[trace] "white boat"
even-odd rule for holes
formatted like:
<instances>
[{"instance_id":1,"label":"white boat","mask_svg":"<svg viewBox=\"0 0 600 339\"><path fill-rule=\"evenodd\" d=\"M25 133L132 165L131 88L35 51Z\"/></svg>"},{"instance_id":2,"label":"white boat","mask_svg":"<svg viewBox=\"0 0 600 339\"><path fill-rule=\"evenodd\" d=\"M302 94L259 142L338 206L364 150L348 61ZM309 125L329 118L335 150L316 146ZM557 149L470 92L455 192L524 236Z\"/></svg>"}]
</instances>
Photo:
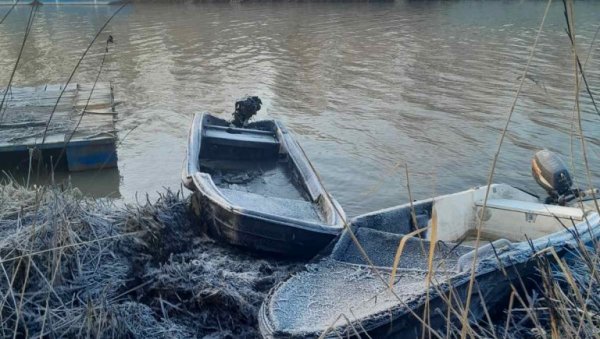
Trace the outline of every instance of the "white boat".
<instances>
[{"instance_id":1,"label":"white boat","mask_svg":"<svg viewBox=\"0 0 600 339\"><path fill-rule=\"evenodd\" d=\"M424 327L421 321L426 307L430 310L425 322L435 330L445 326L448 314L453 322L459 322L460 312L448 313L449 299L456 310L462 310L467 297L472 268L475 267L475 281L470 306L470 318L475 319L483 316L483 303L490 310L511 291L510 283L535 272L534 253L551 255L550 247L560 256L581 243L590 244L600 235L600 219L595 201L590 199L597 191L584 192L571 188L571 180L565 166L555 154L543 150L535 156L532 166L535 178L550 194L544 201L531 194L505 184L491 184L485 210L484 201L488 187L484 186L369 213L351 220L351 229L374 267L370 265L348 232L344 232L329 256L308 265L301 271L271 291L261 307L259 318L261 332L265 338L362 336L365 332L374 338L389 337L413 338L421 335ZM481 236L477 253L475 236L480 225ZM397 256L399 245L405 237L404 250ZM434 254L429 267L430 252Z\"/></svg>"}]
</instances>

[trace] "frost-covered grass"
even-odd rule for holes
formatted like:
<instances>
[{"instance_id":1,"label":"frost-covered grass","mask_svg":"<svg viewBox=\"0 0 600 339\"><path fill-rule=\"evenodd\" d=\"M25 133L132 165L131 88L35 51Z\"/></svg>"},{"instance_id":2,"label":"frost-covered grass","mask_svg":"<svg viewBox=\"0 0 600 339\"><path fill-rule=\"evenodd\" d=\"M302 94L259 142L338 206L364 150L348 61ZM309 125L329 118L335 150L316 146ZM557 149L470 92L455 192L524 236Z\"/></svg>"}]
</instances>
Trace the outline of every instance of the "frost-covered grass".
<instances>
[{"instance_id":1,"label":"frost-covered grass","mask_svg":"<svg viewBox=\"0 0 600 339\"><path fill-rule=\"evenodd\" d=\"M296 264L256 256L222 244L218 244L199 233L196 220L189 211L189 201L180 194L167 191L156 202L118 207L107 201L85 199L77 190L42 187L27 189L8 181L0 186L0 337L141 337L145 338L168 337L258 337L256 314L264 296L271 286L285 278L295 268Z\"/></svg>"}]
</instances>

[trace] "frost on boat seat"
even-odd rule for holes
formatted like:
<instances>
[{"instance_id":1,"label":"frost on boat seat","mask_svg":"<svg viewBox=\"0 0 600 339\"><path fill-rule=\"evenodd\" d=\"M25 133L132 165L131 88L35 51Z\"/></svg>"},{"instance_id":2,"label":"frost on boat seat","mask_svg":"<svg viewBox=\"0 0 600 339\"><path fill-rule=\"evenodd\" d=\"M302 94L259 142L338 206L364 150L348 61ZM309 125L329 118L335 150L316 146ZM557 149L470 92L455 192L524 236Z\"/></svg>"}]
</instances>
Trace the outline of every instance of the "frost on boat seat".
<instances>
[{"instance_id":1,"label":"frost on boat seat","mask_svg":"<svg viewBox=\"0 0 600 339\"><path fill-rule=\"evenodd\" d=\"M359 242L371 260L376 266L383 267L392 267L397 249L401 240L404 235L385 232L369 228L362 227L357 229L355 234ZM408 269L427 270L430 241L412 237L406 240L406 242L400 258L398 269ZM446 242L438 241L436 245L434 259L434 269L437 271L457 271L457 264L459 257L471 251L472 247L464 246ZM356 264L368 265L355 243L351 240L349 236L345 236L340 242L334 251L333 256L335 260Z\"/></svg>"},{"instance_id":2,"label":"frost on boat seat","mask_svg":"<svg viewBox=\"0 0 600 339\"><path fill-rule=\"evenodd\" d=\"M584 213L581 209L577 208L552 205L523 201L518 201L506 199L489 199L485 207L489 208L535 214L538 215L543 215L569 219L572 218L576 220L582 220ZM483 206L483 201L476 202L476 206Z\"/></svg>"},{"instance_id":3,"label":"frost on boat seat","mask_svg":"<svg viewBox=\"0 0 600 339\"><path fill-rule=\"evenodd\" d=\"M204 133L204 137L210 144L231 146L249 148L275 148L279 147L279 142L272 132L253 130L244 130L233 128L216 128L212 127L206 129Z\"/></svg>"},{"instance_id":4,"label":"frost on boat seat","mask_svg":"<svg viewBox=\"0 0 600 339\"><path fill-rule=\"evenodd\" d=\"M278 215L291 218L310 221L321 222L322 218L312 203L307 201L281 198L269 197L258 194L235 190L220 188L221 192L226 199L235 206L238 206L245 209L273 215Z\"/></svg>"}]
</instances>

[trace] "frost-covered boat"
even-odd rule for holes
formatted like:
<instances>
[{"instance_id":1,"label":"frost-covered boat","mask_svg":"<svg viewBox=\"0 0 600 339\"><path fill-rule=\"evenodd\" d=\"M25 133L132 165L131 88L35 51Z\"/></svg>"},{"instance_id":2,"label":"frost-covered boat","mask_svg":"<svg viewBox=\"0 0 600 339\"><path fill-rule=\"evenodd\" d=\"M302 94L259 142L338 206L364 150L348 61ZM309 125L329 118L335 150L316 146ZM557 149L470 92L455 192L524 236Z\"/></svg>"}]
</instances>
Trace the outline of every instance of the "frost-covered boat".
<instances>
[{"instance_id":1,"label":"frost-covered boat","mask_svg":"<svg viewBox=\"0 0 600 339\"><path fill-rule=\"evenodd\" d=\"M367 333L374 338L386 337L413 338L421 333L424 325L416 317L423 317L426 306L429 311L428 325L435 329L445 326L448 307L446 300L452 300L452 305L463 304L466 300L472 266L475 258L475 281L470 306L471 318L483 316L482 298L488 310L505 298L511 287L508 283L534 271L533 254L553 246L559 256L579 241L589 243L600 234L600 220L594 200L583 201L584 192L571 189L570 176L558 158L550 152L543 151L537 154L533 162L533 171L537 181L549 191L550 197L543 202L533 195L505 184L491 185L485 211L483 207L487 186L416 202L374 212L354 218L351 222L351 230L381 276L370 266L348 232L344 232L335 246L331 255L311 264L271 291L261 307L259 318L261 332L265 338L316 337L347 337ZM391 289L388 284L391 278L397 251L403 236L407 239L400 255ZM475 232L481 221L481 239L477 257L475 255ZM428 286L429 254L434 243L430 284ZM460 311L449 314L453 322L460 317ZM414 233L423 230L420 235Z\"/></svg>"},{"instance_id":2,"label":"frost-covered boat","mask_svg":"<svg viewBox=\"0 0 600 339\"><path fill-rule=\"evenodd\" d=\"M229 122L204 112L195 116L190 133L186 160L182 176L184 185L195 192L193 198L194 209L212 236L222 239L230 243L262 251L305 257L314 256L341 232L343 225L343 210L325 191L303 152L290 133L278 120L266 120L243 124L243 127L235 127Z\"/></svg>"}]
</instances>

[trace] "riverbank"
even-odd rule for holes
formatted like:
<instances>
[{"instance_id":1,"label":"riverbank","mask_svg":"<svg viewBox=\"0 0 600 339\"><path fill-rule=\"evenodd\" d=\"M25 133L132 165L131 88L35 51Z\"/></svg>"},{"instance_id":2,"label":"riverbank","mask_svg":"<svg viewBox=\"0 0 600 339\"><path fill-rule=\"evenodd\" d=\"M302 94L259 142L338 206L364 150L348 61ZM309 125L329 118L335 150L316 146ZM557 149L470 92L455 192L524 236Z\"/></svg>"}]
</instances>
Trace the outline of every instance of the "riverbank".
<instances>
[{"instance_id":1,"label":"riverbank","mask_svg":"<svg viewBox=\"0 0 600 339\"><path fill-rule=\"evenodd\" d=\"M262 300L270 288L300 268L301 264L256 255L211 240L201 233L189 208L189 199L170 191L163 192L156 202L144 201L122 207L103 199L95 200L83 197L77 189L38 187L28 189L10 182L0 186L0 337L39 337L73 337L78 336L103 337L184 338L199 337L222 338L242 337L251 338L259 337L256 316ZM598 315L600 311L600 281L598 273L598 256L587 250L583 256L572 255L561 265L540 260L540 277L523 277L523 286L515 286L521 293L507 298L505 309L488 311L490 316L482 322L469 324L474 336L509 338L559 336L591 337L600 333ZM438 334L461 333L458 326Z\"/></svg>"},{"instance_id":2,"label":"riverbank","mask_svg":"<svg viewBox=\"0 0 600 339\"><path fill-rule=\"evenodd\" d=\"M1 261L0 296L0 337L12 337L16 331L18 337L83 337L257 337L256 314L264 296L272 286L289 275L298 265L273 259L260 258L214 242L197 232L188 209L188 200L168 190L154 204L150 202L119 208L106 201L83 199L77 189L40 188L28 189L10 184L0 186L0 253Z\"/></svg>"}]
</instances>

